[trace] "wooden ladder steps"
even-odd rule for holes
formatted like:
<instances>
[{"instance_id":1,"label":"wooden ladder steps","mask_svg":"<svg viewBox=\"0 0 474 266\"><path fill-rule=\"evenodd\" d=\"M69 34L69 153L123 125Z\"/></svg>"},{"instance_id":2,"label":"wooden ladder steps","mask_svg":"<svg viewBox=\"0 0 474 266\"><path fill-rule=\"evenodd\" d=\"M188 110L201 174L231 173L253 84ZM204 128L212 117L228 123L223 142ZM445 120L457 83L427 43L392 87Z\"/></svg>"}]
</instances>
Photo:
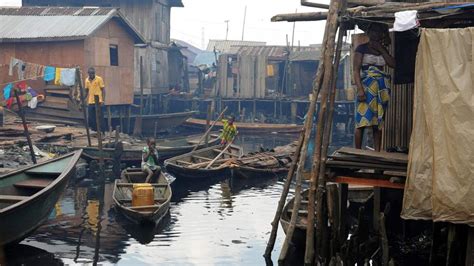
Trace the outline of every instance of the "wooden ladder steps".
<instances>
[{"instance_id":1,"label":"wooden ladder steps","mask_svg":"<svg viewBox=\"0 0 474 266\"><path fill-rule=\"evenodd\" d=\"M16 202L28 199L30 198L29 196L25 196L11 195L0 195L0 202Z\"/></svg>"},{"instance_id":2,"label":"wooden ladder steps","mask_svg":"<svg viewBox=\"0 0 474 266\"><path fill-rule=\"evenodd\" d=\"M117 186L125 186L123 187L127 186L128 188L128 186L133 187L134 184L132 183L117 183ZM153 188L154 187L166 187L169 185L167 184L151 184Z\"/></svg>"},{"instance_id":3,"label":"wooden ladder steps","mask_svg":"<svg viewBox=\"0 0 474 266\"><path fill-rule=\"evenodd\" d=\"M51 179L29 178L31 179L28 179L15 183L14 186L20 188L27 188L42 189L48 186L53 180Z\"/></svg>"}]
</instances>

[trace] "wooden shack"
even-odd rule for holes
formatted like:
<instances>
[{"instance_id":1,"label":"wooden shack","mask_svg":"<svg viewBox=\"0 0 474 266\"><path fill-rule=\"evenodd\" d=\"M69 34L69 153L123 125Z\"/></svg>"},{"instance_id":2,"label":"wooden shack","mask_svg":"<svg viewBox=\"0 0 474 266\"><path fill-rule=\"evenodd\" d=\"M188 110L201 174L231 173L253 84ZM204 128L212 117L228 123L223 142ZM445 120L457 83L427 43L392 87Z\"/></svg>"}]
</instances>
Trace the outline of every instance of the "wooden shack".
<instances>
[{"instance_id":1,"label":"wooden shack","mask_svg":"<svg viewBox=\"0 0 474 266\"><path fill-rule=\"evenodd\" d=\"M137 95L140 93L140 76L139 69L140 56L143 60L143 84L144 94L157 94L167 92L169 85L168 49L170 48L170 23L171 9L174 7L183 7L181 0L105 0L101 1L89 0L22 0L23 6L66 6L83 7L90 6L111 7L118 8L130 24L146 39L144 44L136 47L134 51L134 62L135 66L134 75L134 88Z\"/></svg>"},{"instance_id":2,"label":"wooden shack","mask_svg":"<svg viewBox=\"0 0 474 266\"><path fill-rule=\"evenodd\" d=\"M0 8L0 49L2 53L0 60L0 77L1 83L11 82L20 79L15 75L9 76L9 66L11 57L16 58L29 63L66 68L80 67L85 78L88 67L95 67L98 76L103 77L106 88L106 105L128 105L133 102L134 44L142 44L146 41L123 16L117 9L109 8L20 7L22 8ZM46 89L54 89L54 86L47 85L41 78L27 80L28 85L44 94ZM58 113L68 116L67 112L70 107L67 103L62 105L62 110L54 110ZM52 104L43 104L42 108L51 108ZM48 113L50 109L42 111Z\"/></svg>"}]
</instances>

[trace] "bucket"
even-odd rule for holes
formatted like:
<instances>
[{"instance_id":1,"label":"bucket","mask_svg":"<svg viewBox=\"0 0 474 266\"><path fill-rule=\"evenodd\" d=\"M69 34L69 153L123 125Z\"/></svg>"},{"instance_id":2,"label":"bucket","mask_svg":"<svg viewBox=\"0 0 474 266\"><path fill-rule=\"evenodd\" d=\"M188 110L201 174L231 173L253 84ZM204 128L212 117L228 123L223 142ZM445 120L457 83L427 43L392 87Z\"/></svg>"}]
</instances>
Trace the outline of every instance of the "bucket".
<instances>
[{"instance_id":1,"label":"bucket","mask_svg":"<svg viewBox=\"0 0 474 266\"><path fill-rule=\"evenodd\" d=\"M154 205L154 189L152 185L147 183L142 183L140 184L134 184L133 186L132 201L132 206L134 207L147 206Z\"/></svg>"}]
</instances>

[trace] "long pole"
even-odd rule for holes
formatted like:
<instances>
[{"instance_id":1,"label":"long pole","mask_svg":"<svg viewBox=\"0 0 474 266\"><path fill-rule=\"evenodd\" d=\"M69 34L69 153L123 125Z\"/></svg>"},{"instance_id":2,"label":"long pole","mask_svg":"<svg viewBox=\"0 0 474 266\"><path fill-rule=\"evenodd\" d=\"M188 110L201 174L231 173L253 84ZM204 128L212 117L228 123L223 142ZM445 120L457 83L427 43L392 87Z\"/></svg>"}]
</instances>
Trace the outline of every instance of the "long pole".
<instances>
[{"instance_id":1,"label":"long pole","mask_svg":"<svg viewBox=\"0 0 474 266\"><path fill-rule=\"evenodd\" d=\"M91 140L89 127L88 123L87 108L86 110L85 95L84 90L82 82L82 78L79 67L77 67L76 70L76 81L79 87L80 93L80 97L82 108L84 120L84 124L86 129L87 138L88 142L88 146L91 147Z\"/></svg>"},{"instance_id":2,"label":"long pole","mask_svg":"<svg viewBox=\"0 0 474 266\"><path fill-rule=\"evenodd\" d=\"M270 236L264 255L265 258L270 258L272 250L273 250L276 239L279 221L281 217L282 211L286 202L286 199L289 192L290 187L296 168L296 164L299 159L300 154L302 146L304 139L304 131L302 131L299 139L297 148L295 153L293 156L292 161L283 189L277 208L273 221L271 222L272 230Z\"/></svg>"},{"instance_id":3,"label":"long pole","mask_svg":"<svg viewBox=\"0 0 474 266\"><path fill-rule=\"evenodd\" d=\"M210 127L210 123L212 111L212 104L213 103L209 104L207 110L206 127L206 132L208 131ZM207 148L209 141L209 137L207 134L205 137L205 142Z\"/></svg>"},{"instance_id":4,"label":"long pole","mask_svg":"<svg viewBox=\"0 0 474 266\"><path fill-rule=\"evenodd\" d=\"M195 146L191 152L194 152L201 143L210 132L214 126L221 118L227 109L228 107L226 106L223 111L219 114L218 118L216 119L205 133L201 138L197 144Z\"/></svg>"},{"instance_id":5,"label":"long pole","mask_svg":"<svg viewBox=\"0 0 474 266\"><path fill-rule=\"evenodd\" d=\"M315 80L313 82L313 89L312 94L313 94L308 111L306 115L305 126L305 133L303 143L296 173L296 181L295 196L291 219L279 257L279 263L283 263L286 258L291 240L292 240L297 221L298 213L301 201L301 187L303 171L307 153L307 149L311 132L313 125L313 118L317 100L321 86L323 76L326 74L324 68L324 55L326 52L326 45L328 41L328 37L330 28L330 23L326 23L326 27L321 50L321 62L318 68ZM332 2L337 4L337 0L332 0ZM332 16L336 16L334 11Z\"/></svg>"},{"instance_id":6,"label":"long pole","mask_svg":"<svg viewBox=\"0 0 474 266\"><path fill-rule=\"evenodd\" d=\"M225 40L228 40L228 36L229 26L229 20L225 20L224 22L226 23L226 35Z\"/></svg>"},{"instance_id":7,"label":"long pole","mask_svg":"<svg viewBox=\"0 0 474 266\"><path fill-rule=\"evenodd\" d=\"M218 159L225 153L232 144L235 138L233 139L232 139L218 155L210 162L209 163L205 168L206 169L207 169Z\"/></svg>"},{"instance_id":8,"label":"long pole","mask_svg":"<svg viewBox=\"0 0 474 266\"><path fill-rule=\"evenodd\" d=\"M292 37L291 48L292 48L294 47L294 43L295 31L296 22L293 22ZM297 12L297 8L295 11L295 15Z\"/></svg>"},{"instance_id":9,"label":"long pole","mask_svg":"<svg viewBox=\"0 0 474 266\"><path fill-rule=\"evenodd\" d=\"M33 147L32 140L31 140L26 121L25 115L18 93L18 89L16 88L15 87L14 92L17 103L20 116L21 117L24 130L24 133L27 140L30 151L31 158L33 163L35 164L37 163Z\"/></svg>"},{"instance_id":10,"label":"long pole","mask_svg":"<svg viewBox=\"0 0 474 266\"><path fill-rule=\"evenodd\" d=\"M243 42L244 38L245 26L246 20L247 6L245 6L244 15L243 23L242 34L242 39L241 39Z\"/></svg>"}]
</instances>

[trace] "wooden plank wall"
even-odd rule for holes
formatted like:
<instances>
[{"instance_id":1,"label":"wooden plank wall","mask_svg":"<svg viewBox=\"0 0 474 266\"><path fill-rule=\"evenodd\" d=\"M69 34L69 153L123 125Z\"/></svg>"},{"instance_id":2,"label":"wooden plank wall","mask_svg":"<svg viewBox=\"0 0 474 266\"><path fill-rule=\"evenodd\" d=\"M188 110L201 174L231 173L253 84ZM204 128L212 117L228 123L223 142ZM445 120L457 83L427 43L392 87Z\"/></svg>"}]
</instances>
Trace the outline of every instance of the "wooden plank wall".
<instances>
[{"instance_id":1,"label":"wooden plank wall","mask_svg":"<svg viewBox=\"0 0 474 266\"><path fill-rule=\"evenodd\" d=\"M255 78L255 82L256 86L254 87L255 91L255 98L264 98L266 94L266 85L267 63L267 57L264 55L260 55L255 58L255 69L254 73L256 74Z\"/></svg>"},{"instance_id":2,"label":"wooden plank wall","mask_svg":"<svg viewBox=\"0 0 474 266\"><path fill-rule=\"evenodd\" d=\"M216 91L212 93L212 96L216 96L227 97L227 89L228 83L227 78L228 68L228 64L227 64L229 56L224 54L220 55L218 59L217 80Z\"/></svg>"},{"instance_id":3,"label":"wooden plank wall","mask_svg":"<svg viewBox=\"0 0 474 266\"><path fill-rule=\"evenodd\" d=\"M94 66L98 75L102 76L104 80L106 88L106 105L123 105L133 103L134 57L134 41L131 37L116 20L111 20L97 31L93 36L85 40L84 48L85 52L85 62L86 66ZM117 45L118 49L118 66L110 66L110 45Z\"/></svg>"},{"instance_id":4,"label":"wooden plank wall","mask_svg":"<svg viewBox=\"0 0 474 266\"><path fill-rule=\"evenodd\" d=\"M240 98L253 98L256 96L254 91L255 83L255 60L253 56L245 55L241 55L243 56L239 56L239 90L238 90Z\"/></svg>"}]
</instances>

